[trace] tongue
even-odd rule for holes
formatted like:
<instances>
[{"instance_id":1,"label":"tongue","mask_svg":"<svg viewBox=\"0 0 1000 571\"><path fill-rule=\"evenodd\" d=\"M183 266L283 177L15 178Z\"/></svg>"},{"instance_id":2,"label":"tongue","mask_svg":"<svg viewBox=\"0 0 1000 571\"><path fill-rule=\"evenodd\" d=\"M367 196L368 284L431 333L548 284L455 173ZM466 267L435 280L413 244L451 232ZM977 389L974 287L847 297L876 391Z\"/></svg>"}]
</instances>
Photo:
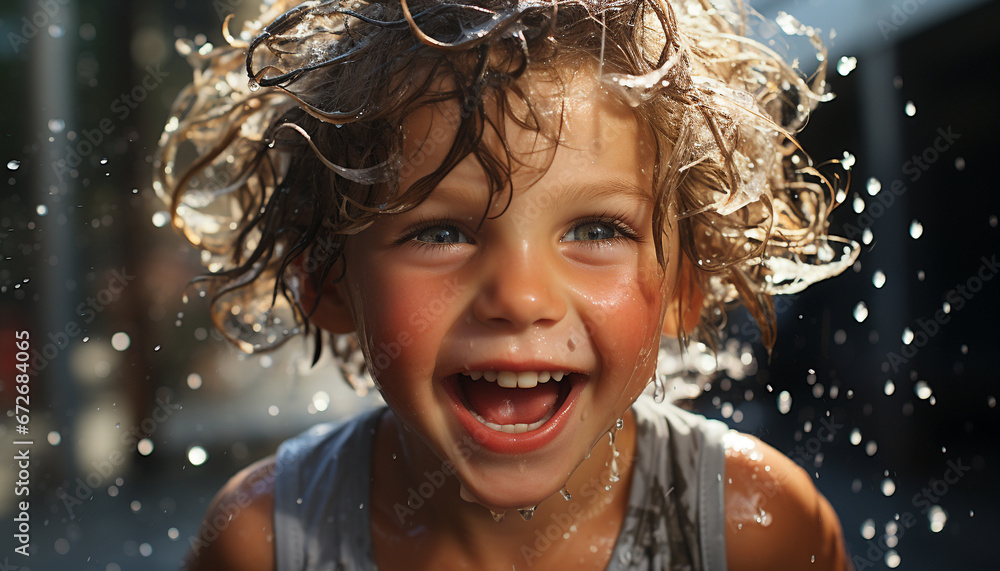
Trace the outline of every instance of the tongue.
<instances>
[{"instance_id":1,"label":"tongue","mask_svg":"<svg viewBox=\"0 0 1000 571\"><path fill-rule=\"evenodd\" d=\"M489 422L502 425L507 424L530 424L540 420L553 409L559 399L559 387L557 382L542 383L532 389L514 388L503 388L493 382L479 381L463 378L461 384L468 402L473 410Z\"/></svg>"}]
</instances>

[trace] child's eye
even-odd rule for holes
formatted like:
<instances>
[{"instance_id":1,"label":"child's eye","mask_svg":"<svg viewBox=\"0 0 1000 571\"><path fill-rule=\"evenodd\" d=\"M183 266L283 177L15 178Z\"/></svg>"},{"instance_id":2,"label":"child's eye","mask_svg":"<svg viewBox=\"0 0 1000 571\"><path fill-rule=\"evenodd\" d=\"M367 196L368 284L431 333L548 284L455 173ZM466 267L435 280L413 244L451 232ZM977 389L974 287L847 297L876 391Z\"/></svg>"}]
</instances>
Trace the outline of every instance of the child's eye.
<instances>
[{"instance_id":1,"label":"child's eye","mask_svg":"<svg viewBox=\"0 0 1000 571\"><path fill-rule=\"evenodd\" d=\"M432 244L442 244L469 243L471 242L465 234L456 227L438 223L418 229L412 235L411 240L418 242Z\"/></svg>"},{"instance_id":2,"label":"child's eye","mask_svg":"<svg viewBox=\"0 0 1000 571\"><path fill-rule=\"evenodd\" d=\"M574 226L561 240L565 242L572 241L607 241L625 238L632 239L636 238L636 234L623 223L617 220L588 220Z\"/></svg>"}]
</instances>

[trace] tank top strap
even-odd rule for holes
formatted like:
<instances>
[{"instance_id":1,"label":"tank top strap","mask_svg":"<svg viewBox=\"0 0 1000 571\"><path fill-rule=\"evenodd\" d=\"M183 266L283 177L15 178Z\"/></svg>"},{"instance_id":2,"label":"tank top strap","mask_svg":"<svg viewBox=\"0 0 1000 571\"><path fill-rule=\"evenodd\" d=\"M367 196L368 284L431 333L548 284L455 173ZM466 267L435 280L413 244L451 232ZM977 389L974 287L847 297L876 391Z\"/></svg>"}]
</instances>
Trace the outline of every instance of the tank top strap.
<instances>
[{"instance_id":1,"label":"tank top strap","mask_svg":"<svg viewBox=\"0 0 1000 571\"><path fill-rule=\"evenodd\" d=\"M627 513L608 571L643 570L726 571L724 509L724 436L729 430L725 424L683 410L669 404L657 404L647 397L641 397L633 406L637 423L636 459Z\"/></svg>"},{"instance_id":2,"label":"tank top strap","mask_svg":"<svg viewBox=\"0 0 1000 571\"><path fill-rule=\"evenodd\" d=\"M370 508L369 503L371 454L375 430L384 408L371 410L339 424L330 423L318 425L282 444L278 449L276 463L274 527L277 571L374 571L370 532Z\"/></svg>"}]
</instances>

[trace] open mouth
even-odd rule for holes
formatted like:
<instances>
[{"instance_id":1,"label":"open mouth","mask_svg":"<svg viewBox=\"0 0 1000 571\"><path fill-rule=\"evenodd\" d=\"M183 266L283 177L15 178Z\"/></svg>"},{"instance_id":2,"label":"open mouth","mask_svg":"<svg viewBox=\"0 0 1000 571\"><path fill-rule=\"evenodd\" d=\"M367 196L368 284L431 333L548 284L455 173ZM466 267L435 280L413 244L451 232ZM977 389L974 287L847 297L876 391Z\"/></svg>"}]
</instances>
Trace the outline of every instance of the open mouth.
<instances>
[{"instance_id":1,"label":"open mouth","mask_svg":"<svg viewBox=\"0 0 1000 571\"><path fill-rule=\"evenodd\" d=\"M528 371L520 372L487 370L483 371L472 371L454 376L455 396L474 419L481 425L495 432L517 435L527 435L542 428L561 411L569 398L574 386L580 385L585 375L563 371Z\"/></svg>"},{"instance_id":2,"label":"open mouth","mask_svg":"<svg viewBox=\"0 0 1000 571\"><path fill-rule=\"evenodd\" d=\"M454 400L459 420L481 445L499 452L526 452L549 443L560 431L561 419L568 418L568 412L586 384L587 375L568 371L507 371L483 370L452 375L446 384Z\"/></svg>"}]
</instances>

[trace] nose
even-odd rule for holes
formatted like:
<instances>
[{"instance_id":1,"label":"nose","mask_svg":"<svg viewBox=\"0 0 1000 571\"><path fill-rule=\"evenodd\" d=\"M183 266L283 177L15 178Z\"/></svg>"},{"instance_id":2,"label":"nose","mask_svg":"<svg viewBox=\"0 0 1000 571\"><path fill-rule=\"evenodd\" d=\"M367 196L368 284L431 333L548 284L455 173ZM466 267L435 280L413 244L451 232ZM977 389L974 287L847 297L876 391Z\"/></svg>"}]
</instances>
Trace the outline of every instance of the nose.
<instances>
[{"instance_id":1,"label":"nose","mask_svg":"<svg viewBox=\"0 0 1000 571\"><path fill-rule=\"evenodd\" d=\"M480 287L472 306L474 317L482 323L517 330L536 325L551 325L563 319L567 310L566 300L560 295L560 284L553 262L533 252L527 243L522 243L514 247L497 252L483 260Z\"/></svg>"}]
</instances>

